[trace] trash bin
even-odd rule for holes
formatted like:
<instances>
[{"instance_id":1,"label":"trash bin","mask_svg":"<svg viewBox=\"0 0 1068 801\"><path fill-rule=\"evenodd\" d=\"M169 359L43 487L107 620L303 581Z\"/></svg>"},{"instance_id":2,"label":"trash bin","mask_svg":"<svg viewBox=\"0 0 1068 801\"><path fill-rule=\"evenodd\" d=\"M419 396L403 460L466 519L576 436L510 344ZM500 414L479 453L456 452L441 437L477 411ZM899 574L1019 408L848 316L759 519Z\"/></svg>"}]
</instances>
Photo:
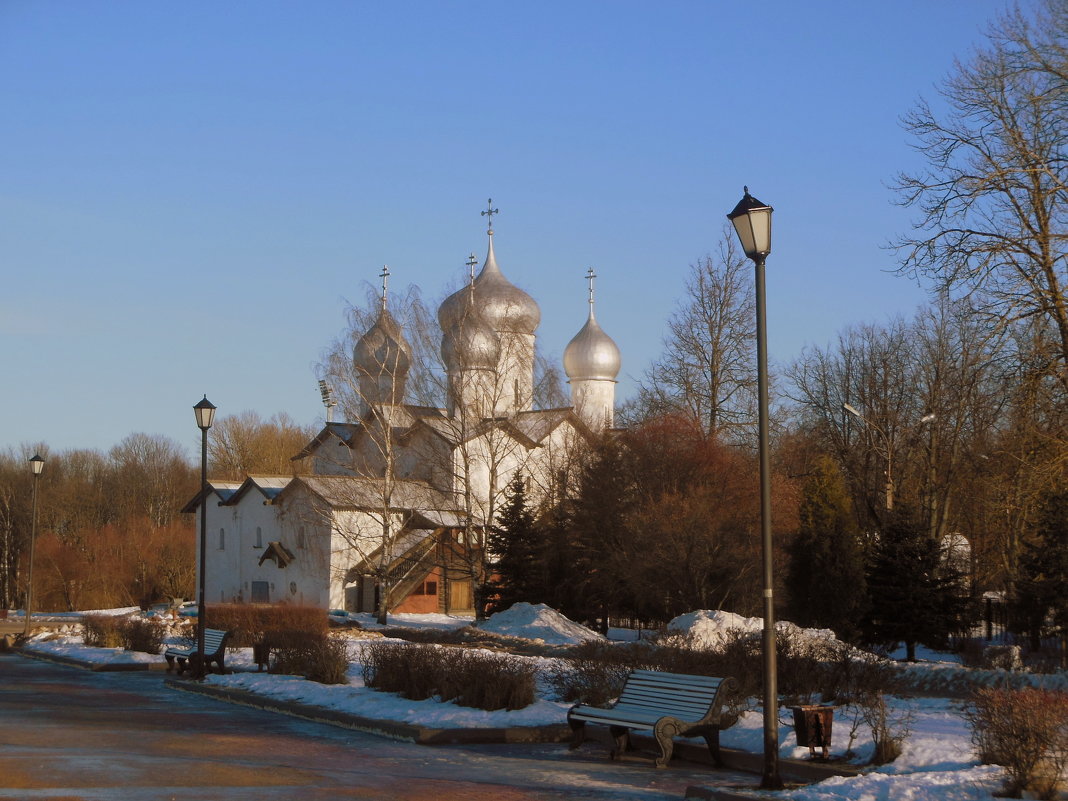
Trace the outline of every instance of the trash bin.
<instances>
[{"instance_id":1,"label":"trash bin","mask_svg":"<svg viewBox=\"0 0 1068 801\"><path fill-rule=\"evenodd\" d=\"M805 705L807 706L790 707L794 717L794 726L798 746L808 747L811 756L815 756L815 747L821 747L823 758L828 758L832 734L834 706L825 705Z\"/></svg>"}]
</instances>

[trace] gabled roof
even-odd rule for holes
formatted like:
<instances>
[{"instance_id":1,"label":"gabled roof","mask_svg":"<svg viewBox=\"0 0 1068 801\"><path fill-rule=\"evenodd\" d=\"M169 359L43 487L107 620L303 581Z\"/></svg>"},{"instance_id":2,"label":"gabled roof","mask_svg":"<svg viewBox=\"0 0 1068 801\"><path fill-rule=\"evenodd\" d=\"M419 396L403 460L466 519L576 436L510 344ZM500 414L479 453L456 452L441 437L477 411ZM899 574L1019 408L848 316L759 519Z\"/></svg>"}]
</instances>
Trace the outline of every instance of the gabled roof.
<instances>
[{"instance_id":1,"label":"gabled roof","mask_svg":"<svg viewBox=\"0 0 1068 801\"><path fill-rule=\"evenodd\" d=\"M290 551L279 541L270 541L260 558L258 564L262 566L263 562L269 559L275 562L278 568L283 569L289 565L295 558L294 554Z\"/></svg>"},{"instance_id":2,"label":"gabled roof","mask_svg":"<svg viewBox=\"0 0 1068 801\"><path fill-rule=\"evenodd\" d=\"M301 486L321 498L334 509L358 509L373 510L382 508L385 489L384 479L347 476L316 476L296 476L279 494L276 500L291 493ZM443 517L460 511L453 494L436 489L425 482L406 479L395 479L392 488L390 509L398 511L415 511L426 517L433 516Z\"/></svg>"},{"instance_id":3,"label":"gabled roof","mask_svg":"<svg viewBox=\"0 0 1068 801\"><path fill-rule=\"evenodd\" d=\"M243 496L254 489L259 491L267 501L272 501L292 479L292 476L255 476L249 475L235 492L231 493L229 497L219 505L236 505Z\"/></svg>"},{"instance_id":4,"label":"gabled roof","mask_svg":"<svg viewBox=\"0 0 1068 801\"><path fill-rule=\"evenodd\" d=\"M339 440L339 444L345 445L350 447L362 428L359 423L342 423L328 422L324 427L299 453L292 457L291 461L302 459L314 453L323 443L332 438Z\"/></svg>"},{"instance_id":5,"label":"gabled roof","mask_svg":"<svg viewBox=\"0 0 1068 801\"><path fill-rule=\"evenodd\" d=\"M206 487L197 492L180 511L184 513L192 513L198 509L202 500L207 496L214 494L218 497L220 505L225 503L242 487L242 482L222 481L209 479Z\"/></svg>"}]
</instances>

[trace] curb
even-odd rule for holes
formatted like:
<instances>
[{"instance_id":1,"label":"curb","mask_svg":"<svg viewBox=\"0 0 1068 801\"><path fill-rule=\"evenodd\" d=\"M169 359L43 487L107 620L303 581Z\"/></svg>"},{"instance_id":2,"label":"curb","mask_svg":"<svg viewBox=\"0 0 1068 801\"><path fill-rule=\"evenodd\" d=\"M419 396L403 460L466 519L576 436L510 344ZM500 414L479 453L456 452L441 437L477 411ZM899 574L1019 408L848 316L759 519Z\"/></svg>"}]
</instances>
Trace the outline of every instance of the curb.
<instances>
[{"instance_id":1,"label":"curb","mask_svg":"<svg viewBox=\"0 0 1068 801\"><path fill-rule=\"evenodd\" d=\"M371 733L425 745L521 743L541 743L562 742L570 738L569 726L473 728L427 728L412 724L369 718L298 702L273 699L239 689L214 687L186 679L166 678L163 685L176 690L200 694L228 702L281 713L308 720Z\"/></svg>"},{"instance_id":2,"label":"curb","mask_svg":"<svg viewBox=\"0 0 1068 801\"><path fill-rule=\"evenodd\" d=\"M140 672L153 670L152 664L143 662L131 663L98 663L50 653L36 651L19 647L12 650L22 656L43 661L48 661L69 666L77 667L95 672Z\"/></svg>"}]
</instances>

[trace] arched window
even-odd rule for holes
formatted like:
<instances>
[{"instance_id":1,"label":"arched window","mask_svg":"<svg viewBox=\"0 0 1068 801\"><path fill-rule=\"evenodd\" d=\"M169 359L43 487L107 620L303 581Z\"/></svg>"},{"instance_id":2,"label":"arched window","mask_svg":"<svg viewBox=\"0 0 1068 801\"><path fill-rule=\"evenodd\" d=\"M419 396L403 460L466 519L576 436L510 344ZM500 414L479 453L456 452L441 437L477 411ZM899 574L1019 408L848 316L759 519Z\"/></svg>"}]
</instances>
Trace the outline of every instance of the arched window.
<instances>
[{"instance_id":1,"label":"arched window","mask_svg":"<svg viewBox=\"0 0 1068 801\"><path fill-rule=\"evenodd\" d=\"M297 538L297 547L300 549L306 549L306 540L305 527L301 525L298 529Z\"/></svg>"},{"instance_id":2,"label":"arched window","mask_svg":"<svg viewBox=\"0 0 1068 801\"><path fill-rule=\"evenodd\" d=\"M261 527L257 526L256 529L255 545L253 546L256 548L262 548L262 531Z\"/></svg>"},{"instance_id":3,"label":"arched window","mask_svg":"<svg viewBox=\"0 0 1068 801\"><path fill-rule=\"evenodd\" d=\"M218 550L225 550L225 528L219 528Z\"/></svg>"}]
</instances>

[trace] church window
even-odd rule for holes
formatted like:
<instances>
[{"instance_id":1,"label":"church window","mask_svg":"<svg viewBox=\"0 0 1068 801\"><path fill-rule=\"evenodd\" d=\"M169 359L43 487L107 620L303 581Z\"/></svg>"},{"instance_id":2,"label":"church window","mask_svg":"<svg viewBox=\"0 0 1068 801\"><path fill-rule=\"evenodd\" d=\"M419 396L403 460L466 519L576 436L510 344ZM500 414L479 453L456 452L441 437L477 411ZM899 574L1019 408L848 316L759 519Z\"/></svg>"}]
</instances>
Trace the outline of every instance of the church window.
<instances>
[{"instance_id":1,"label":"church window","mask_svg":"<svg viewBox=\"0 0 1068 801\"><path fill-rule=\"evenodd\" d=\"M298 528L297 539L297 547L300 549L306 549L306 537L304 525Z\"/></svg>"},{"instance_id":2,"label":"church window","mask_svg":"<svg viewBox=\"0 0 1068 801\"><path fill-rule=\"evenodd\" d=\"M255 531L256 535L254 548L262 548L262 531L261 527L257 526Z\"/></svg>"},{"instance_id":3,"label":"church window","mask_svg":"<svg viewBox=\"0 0 1068 801\"><path fill-rule=\"evenodd\" d=\"M518 379L514 379L513 384L514 401L517 411L520 407L520 385Z\"/></svg>"},{"instance_id":4,"label":"church window","mask_svg":"<svg viewBox=\"0 0 1068 801\"><path fill-rule=\"evenodd\" d=\"M219 528L218 550L225 550L225 528Z\"/></svg>"}]
</instances>

